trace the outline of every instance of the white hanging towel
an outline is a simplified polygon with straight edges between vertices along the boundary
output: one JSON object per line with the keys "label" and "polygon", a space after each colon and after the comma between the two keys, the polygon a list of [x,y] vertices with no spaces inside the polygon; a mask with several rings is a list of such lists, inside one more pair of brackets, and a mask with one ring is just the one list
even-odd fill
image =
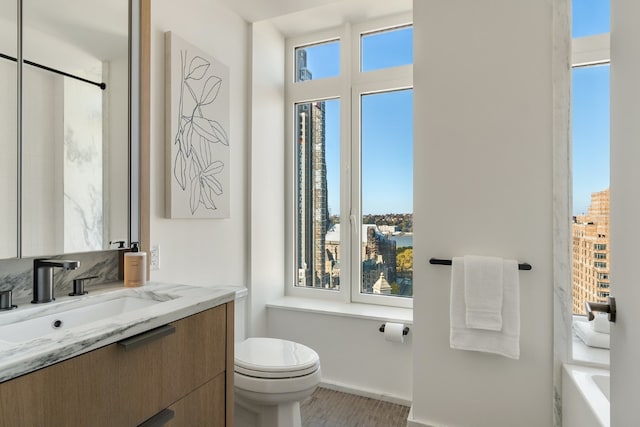
{"label": "white hanging towel", "polygon": [[464,289],[465,311],[465,324],[469,328],[498,331],[502,330],[503,283],[503,259],[494,257],[464,256]]}
{"label": "white hanging towel", "polygon": [[466,315],[465,290],[465,261],[463,257],[454,257],[452,261],[451,291],[450,302],[450,347],[454,349],[485,352],[497,354],[514,359],[519,359],[520,351],[519,341],[520,333],[520,307],[518,265],[515,260],[502,260],[502,307],[501,311],[502,325],[501,330],[492,330],[471,328],[467,326]]}

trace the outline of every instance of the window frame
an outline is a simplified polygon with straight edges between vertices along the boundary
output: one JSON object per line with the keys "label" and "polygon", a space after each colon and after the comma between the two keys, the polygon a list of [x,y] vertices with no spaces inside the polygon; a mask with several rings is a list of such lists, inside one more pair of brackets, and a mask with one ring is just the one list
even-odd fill
{"label": "window frame", "polygon": [[[573,74],[573,70],[578,68],[607,65],[611,65],[610,44],[610,33],[601,33],[603,34],[590,35],[571,39],[571,50],[570,73]],[[573,256],[569,257],[570,273],[570,280],[571,302],[569,305],[570,315],[577,317],[585,317],[585,315],[575,314],[573,312],[574,299],[573,278]],[[572,206],[573,190],[573,166],[569,169],[570,206]],[[573,239],[569,239],[570,253],[573,253]],[[573,224],[569,224],[569,235],[573,235]],[[573,153],[573,138],[571,138],[571,146],[570,153]],[[573,93],[573,82],[571,79],[571,90]],[[573,115],[573,111],[571,111],[571,120]],[[603,268],[601,267],[596,267],[594,262],[594,268]],[[595,246],[592,250],[596,251]]]}
{"label": "window frame", "polygon": [[362,209],[362,166],[361,162],[362,154],[361,132],[362,128],[362,105],[361,100],[363,96],[374,94],[381,94],[401,90],[413,89],[406,78],[392,78],[375,82],[371,82],[354,85],[352,92],[352,124],[358,125],[352,125],[351,154],[351,171],[352,169],[351,192],[355,196],[351,201],[351,221],[357,218],[357,223],[351,227],[352,237],[358,244],[351,245],[351,266],[359,265],[359,268],[351,268],[351,275],[348,282],[358,286],[351,286],[351,301],[357,302],[405,307],[412,307],[413,298],[384,295],[367,294],[360,292],[362,284],[362,258],[361,260],[363,232],[362,221],[363,214]]}
{"label": "window frame", "polygon": [[[567,352],[567,362],[573,363],[605,366],[609,364],[609,354],[597,349],[595,352],[582,344],[580,340],[572,340],[573,330],[571,324],[585,321],[586,315],[573,314],[574,297],[573,274],[573,257],[585,255],[573,253],[573,227],[571,219],[573,212],[573,168],[572,161],[573,141],[571,125],[565,130],[569,132],[567,148],[561,147],[555,147],[556,154],[560,156],[563,164],[559,162],[554,168],[554,173],[560,176],[566,176],[566,181],[559,180],[559,185],[554,185],[554,191],[559,199],[566,199],[566,204],[556,204],[555,213],[566,218],[558,223],[555,235],[565,236],[556,241],[558,248],[559,261],[553,263],[561,270],[563,264],[570,267],[555,278],[559,283],[560,294],[564,292],[570,296],[569,302],[561,301],[560,305],[565,307],[565,312],[554,320],[560,325],[565,324],[563,320],[568,314],[572,320],[567,329],[556,335],[556,343],[562,342]],[[573,38],[569,33],[570,56],[560,61],[569,60],[569,80],[561,79],[563,84],[566,80],[567,86],[562,88],[568,96],[568,123],[572,123],[573,118],[572,99],[570,95],[573,91],[573,69],[581,67],[611,64],[610,43],[610,33],[599,34]],[[599,273],[596,280],[604,279],[604,273]],[[558,141],[567,141],[557,134]],[[563,110],[558,114],[563,118]],[[566,280],[568,285],[563,285]]]}
{"label": "window frame", "polygon": [[[390,306],[412,308],[414,298],[360,294],[362,269],[356,264],[360,263],[362,216],[360,198],[361,169],[360,164],[360,95],[413,88],[413,65],[407,65],[364,72],[360,71],[361,51],[360,36],[371,32],[413,25],[412,14],[408,13],[355,24],[347,23],[342,26],[293,38],[286,39],[285,82],[285,119],[286,133],[285,164],[287,168],[285,186],[286,253],[285,262],[285,295]],[[295,140],[295,104],[338,98],[340,103],[340,221],[341,227],[340,244],[342,255],[348,259],[340,264],[340,290],[319,289],[310,287],[297,287],[297,272],[295,259],[297,238],[296,203],[297,170],[295,145],[290,142]],[[330,41],[340,40],[340,76],[295,82],[295,48]]]}

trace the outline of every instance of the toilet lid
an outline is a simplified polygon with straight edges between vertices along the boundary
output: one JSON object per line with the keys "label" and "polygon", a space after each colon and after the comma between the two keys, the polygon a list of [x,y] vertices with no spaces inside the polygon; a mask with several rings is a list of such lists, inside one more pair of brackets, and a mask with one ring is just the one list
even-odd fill
{"label": "toilet lid", "polygon": [[236,344],[235,353],[235,372],[245,375],[260,378],[289,378],[307,375],[317,371],[319,364],[319,356],[315,351],[301,344],[285,340],[269,338],[249,338],[245,341]]}

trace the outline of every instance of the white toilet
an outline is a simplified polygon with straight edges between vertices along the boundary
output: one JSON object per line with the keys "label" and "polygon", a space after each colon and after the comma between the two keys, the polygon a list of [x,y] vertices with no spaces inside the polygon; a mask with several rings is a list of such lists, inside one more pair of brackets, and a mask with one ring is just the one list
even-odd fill
{"label": "white toilet", "polygon": [[234,372],[236,410],[235,427],[301,427],[300,402],[312,394],[320,382],[321,376],[319,357],[315,351],[301,344],[285,340],[269,338],[249,338],[236,344],[235,353],[235,374]]}

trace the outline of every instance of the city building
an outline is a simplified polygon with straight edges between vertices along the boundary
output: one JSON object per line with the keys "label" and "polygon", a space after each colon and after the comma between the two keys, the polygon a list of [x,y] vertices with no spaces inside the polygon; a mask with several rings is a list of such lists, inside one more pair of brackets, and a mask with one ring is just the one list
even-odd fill
{"label": "city building", "polygon": [[610,247],[610,233],[609,210],[610,202],[609,189],[591,194],[591,204],[586,215],[574,216],[573,231],[573,265],[572,269],[573,307],[573,314],[585,314],[585,302],[606,302],[609,295]]}
{"label": "city building", "polygon": [[340,275],[341,255],[342,255],[340,243],[340,224],[333,224],[325,236],[325,245],[327,257],[325,265],[325,270],[329,272],[329,281],[328,288],[333,289],[340,289]]}
{"label": "city building", "polygon": [[392,290],[392,288],[384,276],[384,273],[380,273],[380,277],[379,278],[374,284],[372,288],[374,294],[379,294],[390,295]]}
{"label": "city building", "polygon": [[[327,201],[327,178],[325,152],[325,104],[321,101],[297,104],[296,113],[296,127],[298,134],[298,144],[297,157],[299,174],[297,178],[297,211],[298,241],[297,250],[298,286],[319,287],[329,287],[331,280],[326,268],[327,256],[325,242],[325,236],[328,230],[329,216]],[[312,75],[306,66],[306,50],[298,49],[296,54],[297,68],[300,74],[296,77],[301,81],[311,79]]]}
{"label": "city building", "polygon": [[387,281],[392,283],[396,281],[396,242],[392,240],[386,235],[380,232],[377,226],[373,224],[363,225],[362,240],[363,238],[362,255],[362,286],[361,291],[365,293],[374,293],[373,287],[376,282],[382,275]]}
{"label": "city building", "polygon": [[[374,224],[363,224],[361,234],[362,284],[361,291],[365,293],[376,293],[402,295],[412,295],[412,285],[411,274],[406,274],[400,281],[397,272],[397,246],[395,241],[389,238],[387,234],[381,232],[381,228]],[[330,278],[329,284],[325,287],[337,289],[339,285],[341,251],[340,246],[340,224],[334,224],[326,234],[325,243],[327,257],[326,258],[325,270]],[[375,292],[374,286],[382,276],[389,287],[382,287],[389,292]],[[391,284],[395,284],[399,288],[393,293]]]}

